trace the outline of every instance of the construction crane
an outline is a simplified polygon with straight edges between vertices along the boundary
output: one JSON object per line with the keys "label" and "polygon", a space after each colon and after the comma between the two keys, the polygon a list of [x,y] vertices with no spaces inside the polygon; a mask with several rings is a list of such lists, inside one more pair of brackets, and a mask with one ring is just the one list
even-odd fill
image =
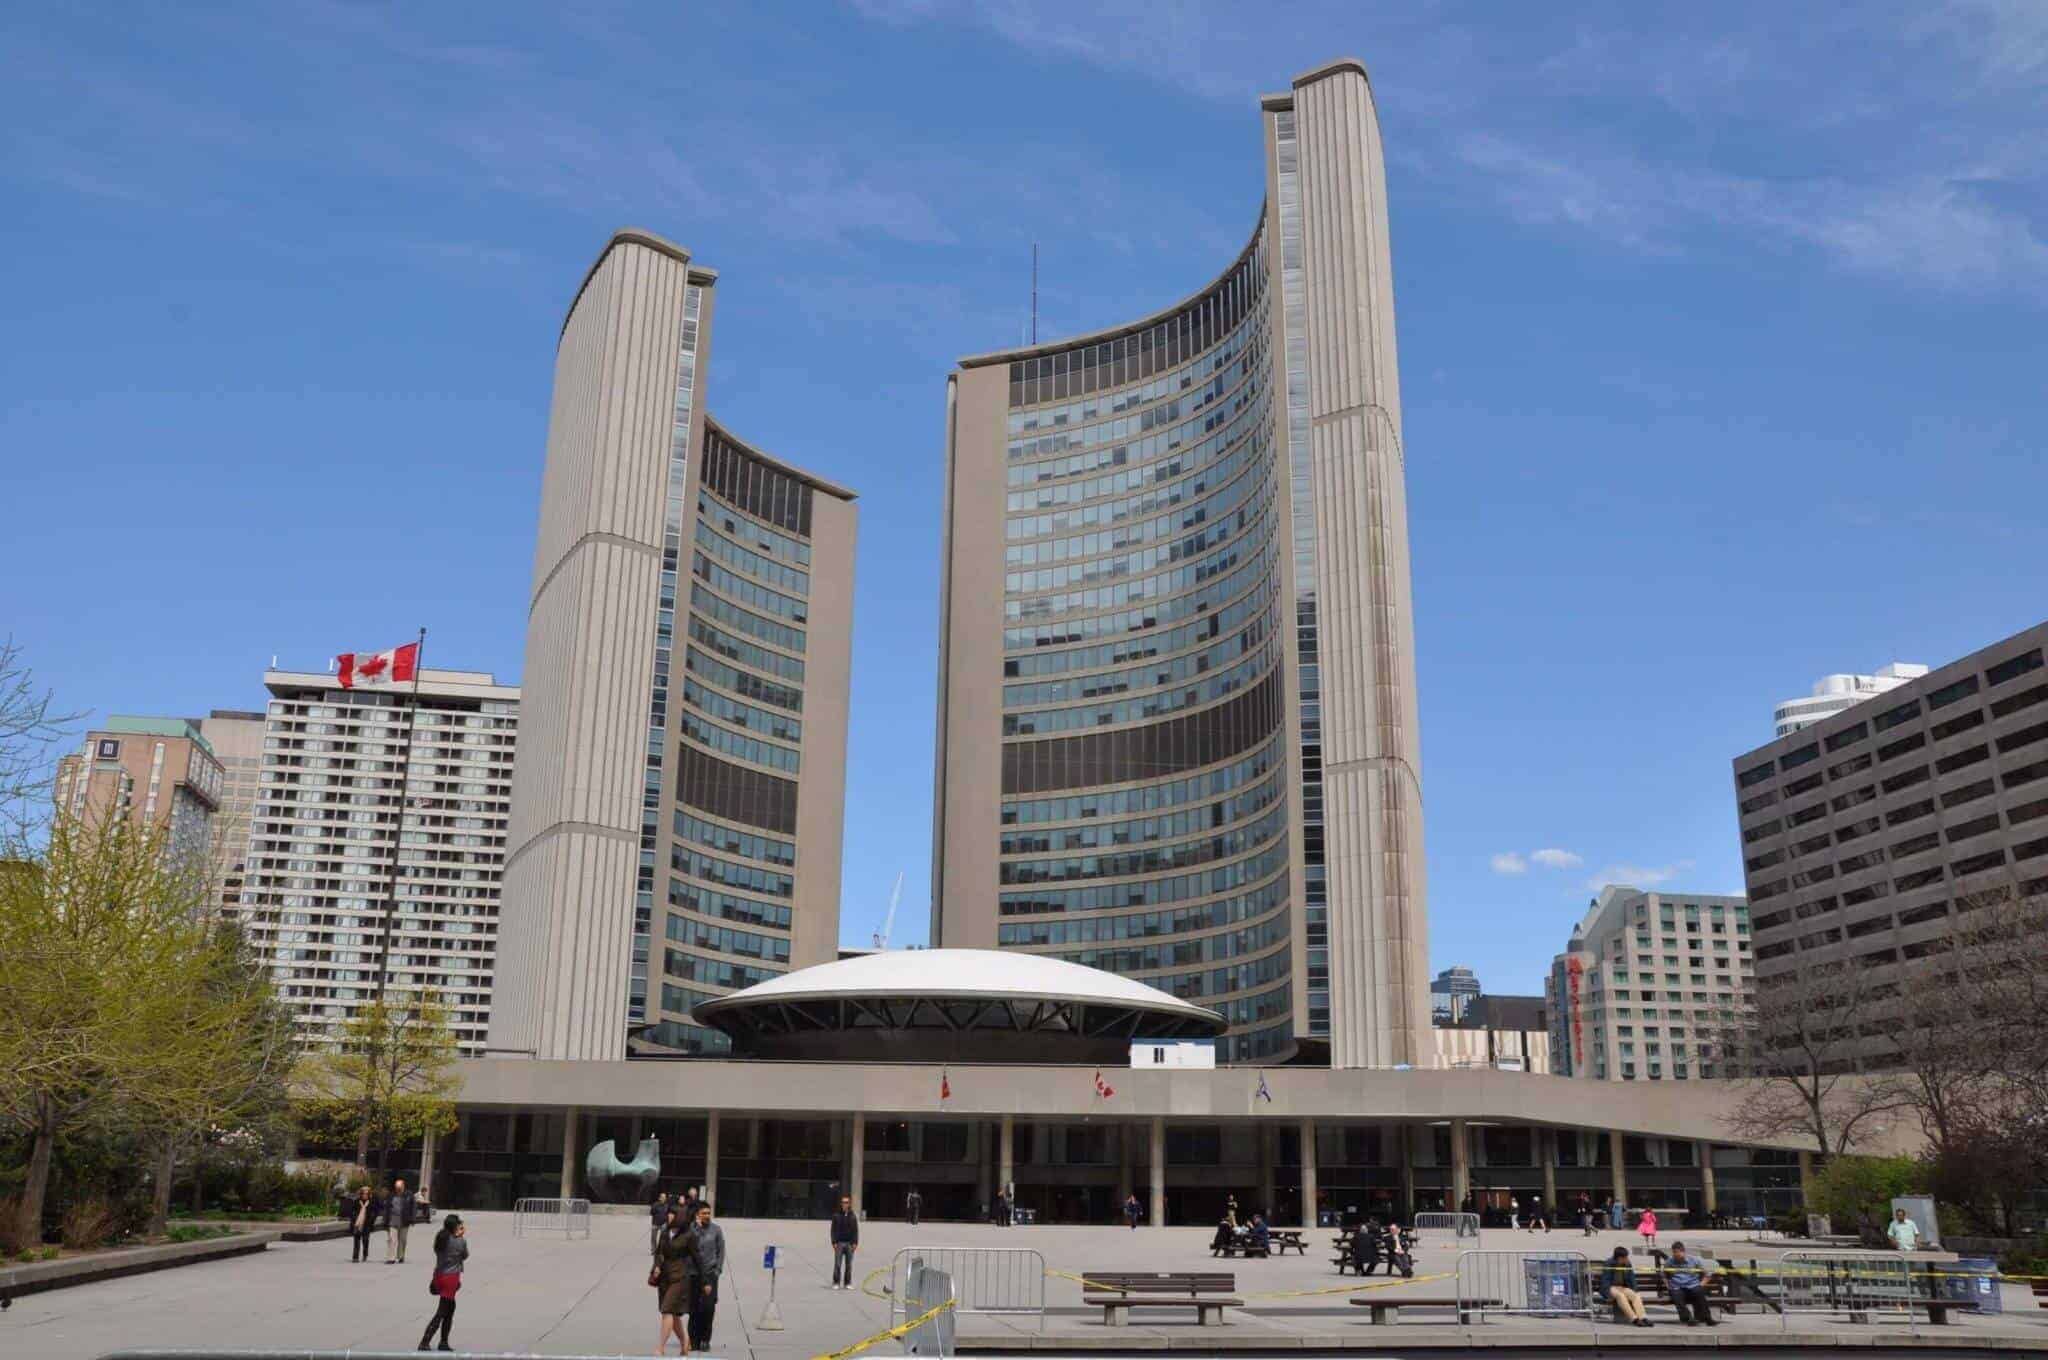
{"label": "construction crane", "polygon": [[899,871],[891,896],[888,911],[879,931],[873,934],[873,947],[878,950],[886,950],[890,936],[903,882],[904,872]]}

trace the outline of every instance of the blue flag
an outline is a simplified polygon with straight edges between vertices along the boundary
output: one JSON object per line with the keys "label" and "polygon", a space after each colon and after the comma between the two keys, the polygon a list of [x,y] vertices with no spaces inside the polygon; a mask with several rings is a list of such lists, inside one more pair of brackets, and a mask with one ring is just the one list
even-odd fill
{"label": "blue flag", "polygon": [[1273,1098],[1268,1088],[1264,1074],[1261,1071],[1256,1097],[1271,1104]]}

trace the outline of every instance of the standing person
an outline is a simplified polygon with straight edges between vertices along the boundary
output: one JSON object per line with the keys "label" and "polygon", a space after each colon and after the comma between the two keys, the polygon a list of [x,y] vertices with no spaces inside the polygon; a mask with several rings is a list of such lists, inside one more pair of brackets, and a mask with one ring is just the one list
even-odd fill
{"label": "standing person", "polygon": [[1552,1228],[1545,1203],[1540,1193],[1534,1193],[1530,1202],[1530,1231],[1534,1232],[1539,1224],[1547,1234]]}
{"label": "standing person", "polygon": [[649,1281],[657,1290],[657,1355],[665,1354],[667,1339],[673,1334],[685,1356],[691,1353],[688,1324],[694,1292],[689,1241],[691,1230],[678,1204],[671,1204],[657,1238]]}
{"label": "standing person", "polygon": [[1577,1212],[1580,1225],[1585,1236],[1594,1236],[1593,1211],[1592,1206],[1588,1195],[1582,1191],[1578,1197]]}
{"label": "standing person", "polygon": [[650,1253],[658,1250],[661,1236],[670,1212],[670,1204],[669,1195],[665,1191],[659,1193],[651,1205],[650,1246]]}
{"label": "standing person", "polygon": [[850,1197],[842,1196],[839,1209],[830,1220],[829,1238],[833,1259],[833,1275],[830,1287],[842,1290],[850,1289],[852,1285],[854,1255],[859,1241],[859,1221],[853,1210]]}
{"label": "standing person", "polygon": [[1612,1229],[1619,1230],[1626,1226],[1625,1207],[1619,1197],[1615,1197],[1610,1200],[1608,1207],[1609,1224]]}
{"label": "standing person", "polygon": [[687,1187],[678,1199],[677,1203],[682,1215],[682,1231],[687,1232],[693,1229],[695,1221],[696,1209],[701,1201],[698,1187],[694,1186]]}
{"label": "standing person", "polygon": [[376,1225],[379,1206],[369,1185],[360,1187],[352,1209],[350,1221],[352,1245],[352,1262],[367,1261],[370,1256],[369,1242],[371,1233]]}
{"label": "standing person", "polygon": [[1238,1203],[1234,1194],[1227,1196],[1226,1211],[1225,1217],[1234,1230],[1239,1225]]}
{"label": "standing person", "polygon": [[922,1198],[918,1190],[913,1186],[908,1191],[905,1202],[906,1213],[909,1225],[914,1227],[919,1225],[921,1216]]}
{"label": "standing person", "polygon": [[689,1347],[700,1350],[710,1345],[718,1297],[718,1286],[726,1261],[725,1241],[721,1227],[713,1222],[713,1211],[710,1202],[699,1200],[694,1225],[687,1235],[692,1290],[689,1303],[687,1341]]}
{"label": "standing person", "polygon": [[398,1179],[386,1204],[386,1224],[387,1264],[404,1263],[408,1235],[415,1207],[415,1197],[408,1191],[405,1180]]}
{"label": "standing person", "polygon": [[1521,1203],[1518,1197],[1511,1196],[1509,1209],[1511,1230],[1519,1230],[1521,1226],[1520,1215]]}
{"label": "standing person", "polygon": [[1689,1326],[1696,1322],[1710,1327],[1718,1325],[1712,1316],[1705,1290],[1706,1284],[1712,1273],[1712,1265],[1707,1259],[1690,1257],[1684,1242],[1674,1242],[1670,1255],[1664,1265],[1668,1293],[1681,1321]]}
{"label": "standing person", "polygon": [[1903,1252],[1911,1252],[1917,1249],[1920,1235],[1917,1225],[1908,1215],[1904,1208],[1895,1209],[1894,1221],[1887,1226],[1887,1235],[1896,1250]]}
{"label": "standing person", "polygon": [[1623,1319],[1636,1327],[1648,1327],[1652,1325],[1646,1316],[1641,1297],[1635,1286],[1635,1275],[1628,1248],[1616,1245],[1603,1270],[1602,1287],[1605,1295],[1613,1304]]}
{"label": "standing person", "polygon": [[1657,1230],[1657,1220],[1654,1210],[1646,1207],[1642,1212],[1637,1229],[1643,1238],[1645,1249],[1654,1249]]}
{"label": "standing person", "polygon": [[1142,1214],[1142,1208],[1134,1191],[1128,1194],[1123,1207],[1123,1212],[1128,1222],[1129,1228],[1133,1231],[1137,1230]]}
{"label": "standing person", "polygon": [[418,1347],[422,1351],[426,1351],[437,1327],[440,1332],[439,1351],[451,1351],[450,1334],[456,1307],[455,1297],[460,1287],[469,1250],[466,1240],[466,1228],[459,1216],[451,1212],[434,1240],[435,1265],[429,1291],[438,1298],[436,1311],[429,1321]]}

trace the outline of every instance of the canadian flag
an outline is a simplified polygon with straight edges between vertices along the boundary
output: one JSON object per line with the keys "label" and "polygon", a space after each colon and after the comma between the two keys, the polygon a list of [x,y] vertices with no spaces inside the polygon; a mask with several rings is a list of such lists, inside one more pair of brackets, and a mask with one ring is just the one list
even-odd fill
{"label": "canadian flag", "polygon": [[1094,1085],[1098,1098],[1107,1099],[1114,1095],[1114,1088],[1105,1082],[1099,1069],[1096,1070],[1094,1078]]}
{"label": "canadian flag", "polygon": [[415,642],[377,653],[343,653],[336,657],[340,685],[345,689],[407,683],[415,679],[419,644]]}
{"label": "canadian flag", "polygon": [[950,1099],[951,1095],[949,1076],[947,1069],[942,1068],[940,1091],[940,1100]]}

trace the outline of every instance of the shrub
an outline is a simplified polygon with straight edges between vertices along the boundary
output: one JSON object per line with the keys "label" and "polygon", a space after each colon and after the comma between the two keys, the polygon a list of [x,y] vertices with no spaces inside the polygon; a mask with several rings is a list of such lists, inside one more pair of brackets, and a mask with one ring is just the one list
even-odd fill
{"label": "shrub", "polygon": [[334,1216],[334,1207],[329,1203],[296,1203],[286,1206],[283,1212],[286,1218],[295,1219],[323,1220]]}
{"label": "shrub", "polygon": [[114,1235],[117,1224],[115,1212],[104,1200],[93,1199],[79,1201],[68,1208],[61,1219],[60,1238],[64,1246],[77,1250],[91,1250],[105,1245]]}
{"label": "shrub", "polygon": [[223,1225],[199,1224],[182,1224],[169,1227],[166,1236],[171,1243],[184,1243],[216,1239],[233,1235],[234,1229]]}
{"label": "shrub", "polygon": [[22,1200],[17,1196],[0,1197],[0,1256],[17,1256],[41,1245],[41,1231],[33,1231],[25,1221]]}
{"label": "shrub", "polygon": [[1884,1244],[1884,1226],[1892,1219],[1891,1199],[1925,1191],[1927,1169],[1912,1157],[1844,1156],[1833,1157],[1814,1178],[1808,1203],[1812,1209],[1829,1215],[1837,1233],[1855,1233],[1873,1245]]}

